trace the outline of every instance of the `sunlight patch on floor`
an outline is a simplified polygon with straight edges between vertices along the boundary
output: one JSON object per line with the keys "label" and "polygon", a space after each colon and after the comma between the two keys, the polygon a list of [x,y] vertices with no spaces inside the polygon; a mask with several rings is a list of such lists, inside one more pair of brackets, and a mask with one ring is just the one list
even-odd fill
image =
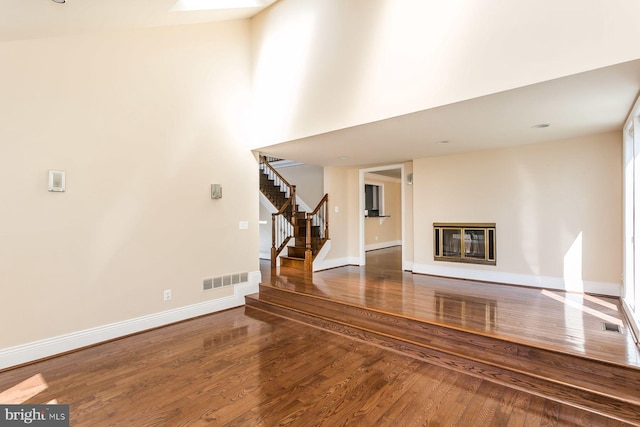
{"label": "sunlight patch on floor", "polygon": [[563,296],[554,293],[547,290],[542,290],[541,294],[560,302],[566,306],[572,307],[580,310],[585,313],[592,315],[601,319],[607,322],[615,324],[619,326],[623,326],[623,322],[619,319],[596,310],[585,306],[579,303],[570,300]]}
{"label": "sunlight patch on floor", "polygon": [[[48,388],[48,386],[42,374],[37,374],[22,382],[0,393],[0,404],[20,404],[30,399]],[[57,403],[55,400],[48,403]]]}

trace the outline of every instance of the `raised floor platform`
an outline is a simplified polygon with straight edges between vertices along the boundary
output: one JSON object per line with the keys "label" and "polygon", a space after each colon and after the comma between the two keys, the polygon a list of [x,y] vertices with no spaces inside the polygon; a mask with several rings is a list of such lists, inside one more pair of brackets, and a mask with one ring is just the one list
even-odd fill
{"label": "raised floor platform", "polygon": [[537,289],[417,275],[401,271],[400,250],[391,248],[368,253],[366,267],[349,266],[316,273],[311,279],[293,270],[281,268],[272,273],[265,264],[260,293],[247,297],[246,306],[303,322],[400,352],[424,361],[466,373],[632,424],[640,425],[640,355],[626,323],[618,300],[614,298],[573,294]]}

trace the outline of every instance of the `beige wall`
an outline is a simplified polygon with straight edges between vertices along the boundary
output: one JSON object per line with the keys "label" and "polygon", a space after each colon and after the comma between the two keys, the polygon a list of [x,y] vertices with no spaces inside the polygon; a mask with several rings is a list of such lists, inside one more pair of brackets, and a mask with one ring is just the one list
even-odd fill
{"label": "beige wall", "polygon": [[365,175],[365,184],[381,185],[384,189],[384,218],[369,217],[365,219],[365,246],[366,250],[382,248],[401,244],[402,238],[402,228],[401,183],[399,179],[385,179],[370,173]]}
{"label": "beige wall", "polygon": [[629,42],[640,39],[640,28],[635,21],[640,14],[640,2],[628,1],[604,2],[600,0],[550,0],[507,2],[499,0],[466,0],[444,1],[406,0],[281,0],[253,20],[252,51],[255,103],[255,148],[431,108],[640,58],[640,44]]}
{"label": "beige wall", "polygon": [[278,171],[289,183],[296,186],[296,191],[297,197],[301,198],[311,209],[315,208],[324,195],[324,188],[323,167],[312,165],[298,165],[295,166],[279,168]]}
{"label": "beige wall", "polygon": [[413,161],[404,163],[404,171],[403,184],[405,191],[405,198],[403,212],[404,238],[403,251],[403,269],[408,270],[413,270],[414,248],[414,213],[413,206],[414,202],[413,189],[413,184],[409,184],[407,180],[408,175],[413,173]]}
{"label": "beige wall", "polygon": [[324,171],[324,187],[329,196],[329,217],[331,244],[331,248],[327,258],[334,266],[350,264],[359,262],[359,227],[358,218],[359,210],[358,187],[359,177],[357,169],[327,167]]}
{"label": "beige wall", "polygon": [[[5,43],[0,44],[0,91],[2,98],[0,105],[0,178],[3,184],[0,212],[0,324],[7,325],[0,336],[0,348],[12,346],[222,297],[233,289],[202,292],[202,278],[258,270],[258,176],[255,158],[242,144],[241,126],[249,93],[249,23],[245,21]],[[47,192],[47,170],[66,170],[67,192],[58,194]],[[211,200],[209,194],[210,183],[223,184],[223,199]],[[162,289],[173,289],[173,300],[163,303]],[[239,230],[238,221],[249,221],[249,230]]]}
{"label": "beige wall", "polygon": [[[621,181],[621,135],[616,132],[575,139],[530,145],[513,148],[414,160],[414,244],[415,268],[422,272],[441,272],[446,269],[483,271],[489,279],[493,273],[506,273],[516,275],[544,277],[550,280],[567,278],[568,270],[576,261],[582,263],[578,273],[583,281],[594,282],[593,289],[599,289],[597,284],[620,284],[622,268]],[[433,261],[432,226],[433,222],[496,222],[497,231],[497,266],[483,266]],[[612,290],[616,286],[602,287]]]}

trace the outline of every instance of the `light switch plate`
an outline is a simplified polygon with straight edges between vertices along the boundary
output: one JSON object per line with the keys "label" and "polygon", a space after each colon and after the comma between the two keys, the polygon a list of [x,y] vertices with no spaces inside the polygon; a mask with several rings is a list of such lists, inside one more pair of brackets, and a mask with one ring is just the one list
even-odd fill
{"label": "light switch plate", "polygon": [[222,188],[220,184],[211,184],[211,199],[220,199],[222,196]]}
{"label": "light switch plate", "polygon": [[248,221],[240,221],[239,224],[239,229],[241,230],[245,230],[249,228],[249,224]]}
{"label": "light switch plate", "polygon": [[57,170],[49,170],[48,191],[51,192],[65,192],[65,172]]}

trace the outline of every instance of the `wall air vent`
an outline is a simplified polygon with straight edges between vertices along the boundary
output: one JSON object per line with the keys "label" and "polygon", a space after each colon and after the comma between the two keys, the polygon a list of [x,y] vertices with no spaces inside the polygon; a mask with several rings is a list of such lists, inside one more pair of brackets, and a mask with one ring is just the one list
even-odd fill
{"label": "wall air vent", "polygon": [[620,326],[616,324],[604,322],[602,323],[603,329],[604,331],[608,331],[613,332],[622,333]]}
{"label": "wall air vent", "polygon": [[241,272],[243,273],[238,273],[215,277],[203,280],[203,290],[207,290],[214,289],[248,282],[249,276],[248,278],[249,272]]}

